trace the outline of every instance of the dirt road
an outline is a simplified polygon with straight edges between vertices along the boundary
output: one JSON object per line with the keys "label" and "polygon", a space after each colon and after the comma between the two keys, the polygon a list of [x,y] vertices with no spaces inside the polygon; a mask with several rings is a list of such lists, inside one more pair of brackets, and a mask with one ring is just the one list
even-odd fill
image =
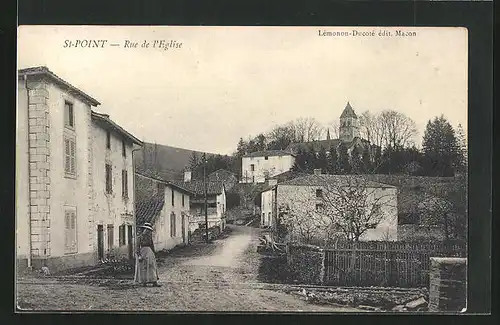
{"label": "dirt road", "polygon": [[266,289],[258,280],[258,270],[261,256],[255,252],[258,239],[258,229],[240,226],[232,226],[232,232],[229,237],[217,241],[211,246],[198,251],[180,250],[167,256],[164,261],[160,261],[159,276],[162,287],[156,288],[152,287],[144,288],[127,283],[117,286],[100,286],[81,283],[68,283],[46,279],[41,282],[25,281],[18,282],[18,304],[24,308],[41,310],[89,310],[154,311],[313,311],[348,312],[356,309],[331,306],[315,306],[294,296],[279,291]]}

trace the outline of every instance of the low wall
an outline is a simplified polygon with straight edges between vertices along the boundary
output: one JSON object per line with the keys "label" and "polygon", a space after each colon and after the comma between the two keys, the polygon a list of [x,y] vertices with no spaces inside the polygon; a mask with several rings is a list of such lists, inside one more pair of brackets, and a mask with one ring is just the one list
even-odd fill
{"label": "low wall", "polygon": [[325,251],[317,246],[305,245],[287,245],[287,262],[290,273],[294,280],[302,284],[322,284],[324,277],[324,267]]}
{"label": "low wall", "polygon": [[429,311],[460,311],[466,307],[467,289],[466,281],[467,273],[467,262],[466,258],[447,258],[431,257],[429,301]]}
{"label": "low wall", "polygon": [[[97,264],[97,252],[92,252],[88,253],[69,255],[59,257],[37,258],[32,258],[32,266],[35,270],[39,269],[43,266],[47,266],[52,274],[53,273],[65,270],[87,266],[89,266]],[[28,264],[22,260],[18,261],[18,266],[26,265]]]}

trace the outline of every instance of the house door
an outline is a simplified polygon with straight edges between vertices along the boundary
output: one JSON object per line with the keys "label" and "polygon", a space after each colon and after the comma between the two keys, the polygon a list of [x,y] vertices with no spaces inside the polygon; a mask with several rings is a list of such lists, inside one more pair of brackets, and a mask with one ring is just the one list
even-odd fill
{"label": "house door", "polygon": [[97,238],[98,244],[97,242],[98,252],[98,259],[101,260],[104,258],[104,242],[103,225],[98,225],[97,228]]}
{"label": "house door", "polygon": [[182,231],[182,235],[183,243],[186,243],[186,235],[185,218],[185,214],[182,214],[181,217],[182,217],[181,219],[182,225],[181,223]]}
{"label": "house door", "polygon": [[128,225],[127,228],[127,235],[128,251],[129,259],[132,259],[134,255],[133,252],[133,229],[132,225]]}

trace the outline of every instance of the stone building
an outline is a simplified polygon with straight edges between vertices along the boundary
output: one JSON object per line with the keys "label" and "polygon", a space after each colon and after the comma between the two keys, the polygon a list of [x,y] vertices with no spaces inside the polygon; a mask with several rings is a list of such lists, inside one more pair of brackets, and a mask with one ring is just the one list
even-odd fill
{"label": "stone building", "polygon": [[242,157],[242,170],[241,183],[264,183],[269,178],[288,171],[293,167],[295,160],[295,156],[291,151],[277,150],[269,150],[265,151],[259,151],[248,154]]}
{"label": "stone building", "polygon": [[[129,178],[125,181],[119,176],[132,174],[132,147],[141,144],[139,140],[110,120],[108,116],[93,113],[91,108],[101,105],[98,101],[56,75],[44,66],[18,70],[17,134],[16,141],[16,254],[19,267],[38,267],[46,265],[53,270],[92,264],[98,261],[98,243],[105,240],[104,224],[116,227],[134,226],[133,213],[133,186]],[[116,232],[109,230],[113,237],[107,241],[114,245]],[[112,143],[112,148],[106,148],[108,139]],[[127,191],[126,200],[123,192]],[[102,221],[101,229],[97,226]],[[105,134],[111,135],[107,140]],[[133,238],[129,242],[133,245]]]}

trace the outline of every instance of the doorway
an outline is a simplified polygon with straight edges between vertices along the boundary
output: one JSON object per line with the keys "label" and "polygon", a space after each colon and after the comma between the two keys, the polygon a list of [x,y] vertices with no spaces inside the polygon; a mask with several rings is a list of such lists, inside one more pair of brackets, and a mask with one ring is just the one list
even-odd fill
{"label": "doorway", "polygon": [[131,259],[134,257],[133,250],[133,229],[132,225],[128,225],[127,228],[127,235],[128,251],[129,259]]}
{"label": "doorway", "polygon": [[97,242],[98,252],[98,259],[101,260],[104,258],[104,240],[103,225],[98,225],[97,228],[97,238],[98,244]]}
{"label": "doorway", "polygon": [[182,231],[182,238],[184,245],[186,242],[186,235],[185,218],[185,214],[183,213],[182,212],[181,219],[182,225],[181,223]]}

